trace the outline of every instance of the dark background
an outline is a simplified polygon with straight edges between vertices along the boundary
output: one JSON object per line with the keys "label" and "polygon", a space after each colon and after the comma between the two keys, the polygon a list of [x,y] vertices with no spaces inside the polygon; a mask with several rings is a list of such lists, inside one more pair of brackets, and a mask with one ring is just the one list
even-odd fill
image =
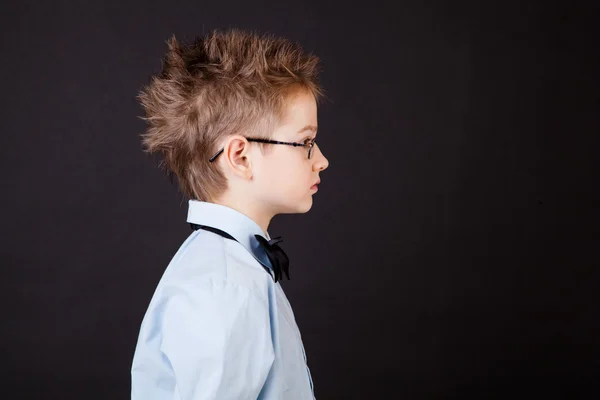
{"label": "dark background", "polygon": [[305,1],[150,2],[18,1],[2,4],[1,127],[2,215],[2,399],[128,399],[131,363],[141,320],[163,270],[191,230],[186,222],[187,203],[157,166],[157,160],[142,153],[139,134],[145,129],[135,95],[159,68],[171,33],[185,41],[216,28],[238,27],[287,36],[322,58],[322,82],[330,99],[319,108],[319,145],[330,162],[309,214],[275,216],[268,232],[285,238],[284,248],[292,261],[293,279],[282,283],[300,326],[318,399],[418,399],[593,398],[600,394],[599,254],[598,169],[599,122],[598,33],[599,2],[414,1],[388,3]]}

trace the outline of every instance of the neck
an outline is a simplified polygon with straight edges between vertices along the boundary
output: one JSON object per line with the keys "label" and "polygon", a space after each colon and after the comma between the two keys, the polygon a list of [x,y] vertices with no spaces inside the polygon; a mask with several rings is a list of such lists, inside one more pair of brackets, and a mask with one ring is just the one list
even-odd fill
{"label": "neck", "polygon": [[230,198],[224,197],[210,202],[228,207],[241,213],[252,219],[261,229],[265,237],[267,237],[266,233],[271,220],[273,216],[265,212],[259,206],[253,202],[248,202],[248,200],[240,201],[236,201]]}

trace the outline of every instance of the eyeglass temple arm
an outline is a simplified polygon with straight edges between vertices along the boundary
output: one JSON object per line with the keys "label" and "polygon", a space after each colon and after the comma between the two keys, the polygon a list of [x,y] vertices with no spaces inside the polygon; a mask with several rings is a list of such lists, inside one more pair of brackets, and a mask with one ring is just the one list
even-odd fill
{"label": "eyeglass temple arm", "polygon": [[[290,145],[296,147],[300,146],[305,147],[306,147],[306,145],[301,143],[287,142],[279,141],[275,141],[267,139],[251,138],[247,138],[247,140],[257,142],[276,144],[281,144]],[[214,155],[209,159],[209,162],[213,162],[224,150],[224,148],[220,150]]]}
{"label": "eyeglass temple arm", "polygon": [[214,155],[209,159],[209,163],[210,162],[212,163],[224,150],[224,148],[223,148],[220,150]]}

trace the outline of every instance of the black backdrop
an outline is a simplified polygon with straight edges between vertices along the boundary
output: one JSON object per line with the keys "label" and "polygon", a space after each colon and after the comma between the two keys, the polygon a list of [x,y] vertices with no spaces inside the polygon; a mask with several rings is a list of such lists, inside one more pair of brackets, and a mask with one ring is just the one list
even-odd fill
{"label": "black backdrop", "polygon": [[382,4],[301,0],[294,2],[16,1],[2,4],[2,111],[1,126],[2,214],[2,398],[77,399],[128,398],[130,365],[141,319],[164,268],[190,230],[185,222],[187,204],[156,166],[157,159],[143,155],[138,135],[145,127],[134,95],[159,67],[166,40],[173,33],[183,40],[216,28],[236,27],[272,32],[298,41],[323,59],[322,82],[331,101],[319,107],[319,145],[331,162],[309,214],[276,216],[268,231],[286,239],[283,246],[292,261],[293,280],[282,282],[300,326],[318,399],[574,398],[597,395],[600,375],[599,272],[598,153],[598,43],[593,40],[600,7],[576,2],[460,2],[436,0]]}

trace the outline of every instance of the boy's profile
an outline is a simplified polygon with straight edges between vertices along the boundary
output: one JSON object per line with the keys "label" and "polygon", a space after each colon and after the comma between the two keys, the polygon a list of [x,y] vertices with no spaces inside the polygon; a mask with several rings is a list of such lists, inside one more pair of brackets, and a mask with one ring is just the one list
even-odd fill
{"label": "boy's profile", "polygon": [[321,172],[328,167],[328,161],[315,142],[317,127],[317,100],[323,95],[317,79],[318,59],[287,39],[235,30],[215,31],[186,45],[171,37],[161,71],[138,95],[149,127],[143,135],[144,150],[161,155],[161,165],[178,181],[181,191],[189,200],[187,221],[193,230],[169,263],[154,293],[142,322],[131,368],[132,383],[131,396],[135,400],[178,399],[314,399],[313,387],[300,334],[293,313],[279,282],[283,275],[289,277],[287,256],[279,246],[280,238],[271,239],[267,231],[271,219],[278,214],[308,212]]}

